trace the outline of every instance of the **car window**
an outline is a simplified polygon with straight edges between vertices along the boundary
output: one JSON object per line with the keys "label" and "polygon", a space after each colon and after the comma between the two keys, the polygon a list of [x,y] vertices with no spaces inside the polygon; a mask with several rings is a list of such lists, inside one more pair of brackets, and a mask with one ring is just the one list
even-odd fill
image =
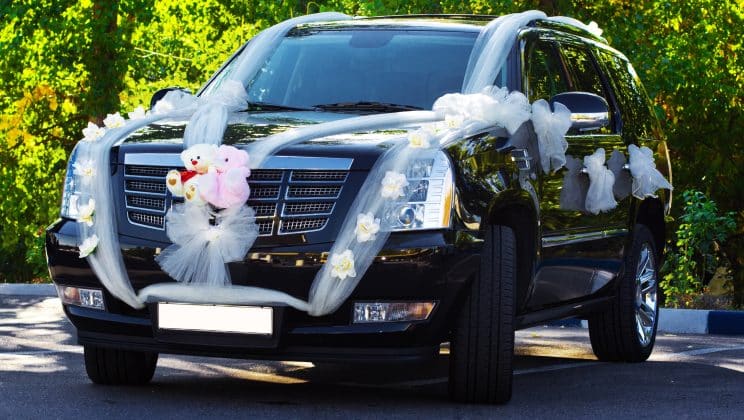
{"label": "car window", "polygon": [[557,94],[568,91],[569,87],[567,79],[563,70],[561,60],[552,43],[541,41],[537,41],[528,46],[525,65],[526,81],[525,91],[530,101],[533,102],[539,99],[549,100]]}
{"label": "car window", "polygon": [[653,138],[653,129],[656,122],[645,91],[631,64],[622,58],[608,52],[600,52],[598,56],[607,69],[619,105],[622,110],[623,118],[622,130],[624,137],[632,137],[627,140],[636,140],[640,138]]}
{"label": "car window", "polygon": [[561,50],[569,75],[571,83],[571,90],[592,93],[602,97],[608,102],[610,113],[610,124],[606,127],[591,132],[597,134],[605,134],[617,132],[617,119],[613,99],[608,93],[601,78],[599,70],[589,50],[577,46],[561,44]]}
{"label": "car window", "polygon": [[469,56],[477,33],[391,29],[355,29],[351,30],[294,30],[279,45],[255,79],[247,82],[248,92],[251,101],[298,107],[310,107],[315,105],[366,101],[400,104],[430,109],[436,99],[446,93],[460,92]]}

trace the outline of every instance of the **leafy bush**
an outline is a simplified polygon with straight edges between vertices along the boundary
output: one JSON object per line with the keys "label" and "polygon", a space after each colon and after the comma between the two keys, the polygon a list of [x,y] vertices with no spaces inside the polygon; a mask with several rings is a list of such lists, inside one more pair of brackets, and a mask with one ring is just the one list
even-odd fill
{"label": "leafy bush", "polygon": [[715,202],[709,199],[701,192],[693,190],[687,190],[682,195],[685,202],[684,211],[680,218],[680,223],[675,234],[676,239],[663,267],[664,275],[660,285],[667,298],[667,306],[676,307],[687,307],[696,296],[702,293],[703,287],[721,264],[722,258],[720,245],[736,227],[733,213],[728,213],[721,216]]}

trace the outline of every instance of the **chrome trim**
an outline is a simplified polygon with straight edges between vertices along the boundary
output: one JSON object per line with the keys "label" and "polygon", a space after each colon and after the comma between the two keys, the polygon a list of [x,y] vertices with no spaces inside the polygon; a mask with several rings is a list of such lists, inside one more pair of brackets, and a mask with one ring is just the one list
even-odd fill
{"label": "chrome trim", "polygon": [[628,229],[613,229],[611,230],[607,230],[594,232],[580,233],[561,235],[556,235],[542,238],[542,247],[550,247],[566,245],[603,239],[611,237],[624,236],[628,234]]}
{"label": "chrome trim", "polygon": [[[307,170],[350,170],[353,162],[352,158],[318,157],[290,156],[277,156],[268,157],[260,168],[251,168],[255,169]],[[124,165],[132,165],[176,167],[182,167],[183,165],[179,154],[163,153],[126,153],[124,161]]]}
{"label": "chrome trim", "polygon": [[594,113],[571,113],[570,118],[572,124],[571,127],[579,130],[580,131],[590,131],[603,128],[609,125],[610,121],[608,112],[598,112]]}

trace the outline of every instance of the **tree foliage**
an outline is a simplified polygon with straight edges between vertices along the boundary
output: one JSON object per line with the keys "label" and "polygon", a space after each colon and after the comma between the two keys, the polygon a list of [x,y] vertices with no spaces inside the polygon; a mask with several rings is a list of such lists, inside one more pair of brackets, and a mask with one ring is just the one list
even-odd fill
{"label": "tree foliage", "polygon": [[584,21],[596,20],[613,46],[626,53],[636,67],[664,122],[675,164],[674,183],[680,192],[691,186],[707,193],[725,210],[736,211],[741,221],[744,184],[740,182],[744,133],[741,93],[744,89],[744,65],[742,61],[743,1],[703,0],[672,2],[660,0],[506,0],[498,2],[483,0],[318,0],[314,1],[222,0],[13,0],[0,2],[0,170],[3,199],[0,203],[0,280],[27,280],[45,273],[40,240],[44,227],[56,218],[66,157],[88,121],[100,121],[106,114],[148,104],[152,92],[165,86],[179,86],[195,89],[241,44],[262,29],[293,16],[323,11],[335,11],[360,15],[435,13],[499,14],[531,9],[572,16]]}

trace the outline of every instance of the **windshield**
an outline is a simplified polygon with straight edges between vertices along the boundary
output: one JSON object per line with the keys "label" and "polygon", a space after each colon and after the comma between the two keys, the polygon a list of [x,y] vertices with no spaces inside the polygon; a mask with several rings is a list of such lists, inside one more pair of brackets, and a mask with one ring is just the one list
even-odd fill
{"label": "windshield", "polygon": [[[477,33],[424,30],[363,28],[350,30],[295,29],[287,35],[256,77],[246,83],[250,102],[295,108],[312,108],[318,106],[378,103],[399,105],[430,110],[434,101],[444,93],[460,92],[466,67]],[[223,75],[230,73],[229,65],[222,71]],[[219,85],[219,74],[212,84]]]}

